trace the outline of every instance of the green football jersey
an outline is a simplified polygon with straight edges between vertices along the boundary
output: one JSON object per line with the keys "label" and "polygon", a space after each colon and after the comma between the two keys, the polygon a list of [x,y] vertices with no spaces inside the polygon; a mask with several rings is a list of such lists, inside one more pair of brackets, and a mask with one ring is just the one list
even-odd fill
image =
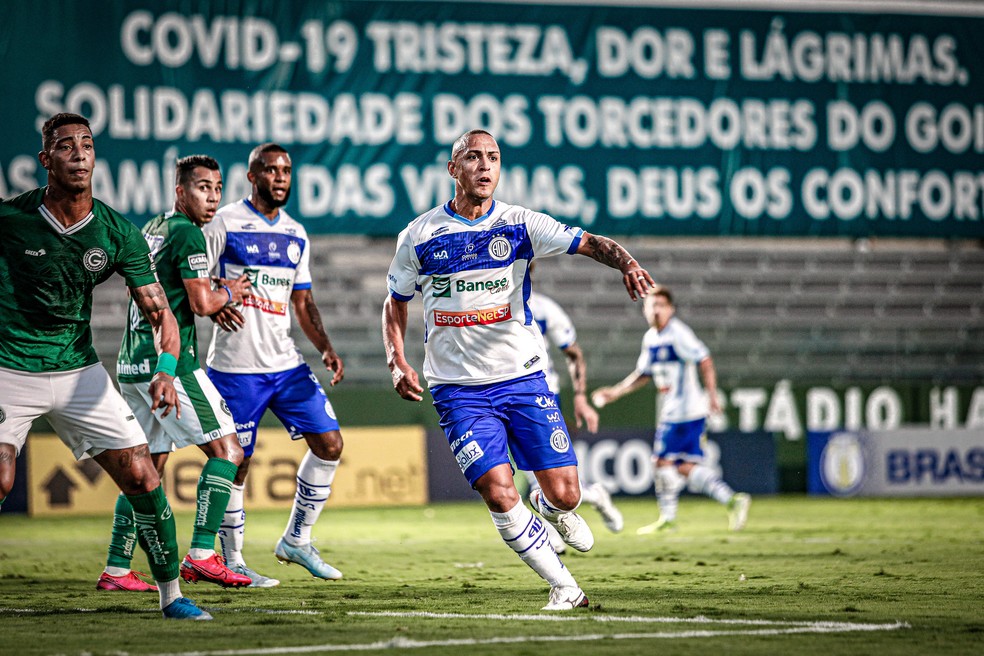
{"label": "green football jersey", "polygon": [[121,274],[131,289],[157,282],[147,245],[136,226],[99,200],[93,200],[93,210],[83,220],[66,229],[42,206],[46,188],[40,188],[0,202],[0,367],[27,372],[71,371],[98,362],[90,328],[93,288],[115,273]]}
{"label": "green football jersey", "polygon": [[[182,375],[199,368],[195,319],[184,283],[185,279],[209,278],[205,237],[202,230],[182,213],[167,213],[155,217],[144,226],[143,233],[155,264],[159,280],[166,294],[179,329],[181,345],[176,375]],[[155,348],[152,327],[131,299],[128,306],[129,318],[123,337],[117,364],[117,377],[120,382],[132,383],[149,381],[156,367],[158,356]]]}

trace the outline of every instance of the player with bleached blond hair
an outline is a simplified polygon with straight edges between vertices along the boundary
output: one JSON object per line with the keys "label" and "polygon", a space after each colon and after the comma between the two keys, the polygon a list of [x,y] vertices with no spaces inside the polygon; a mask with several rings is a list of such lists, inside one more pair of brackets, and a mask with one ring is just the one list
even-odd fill
{"label": "player with bleached blond hair", "polygon": [[499,180],[501,154],[494,136],[483,130],[471,130],[454,142],[446,169],[455,182],[454,198],[414,219],[400,235],[388,275],[389,296],[384,300],[382,326],[385,351],[396,393],[409,401],[422,401],[422,389],[416,369],[406,360],[404,347],[410,299],[420,290],[425,310],[426,352],[423,369],[447,438],[463,475],[482,497],[505,544],[551,586],[546,610],[569,610],[589,605],[587,597],[551,546],[540,520],[524,505],[514,484],[510,451],[519,469],[534,471],[542,488],[532,492],[530,501],[541,517],[554,525],[568,546],[587,552],[595,542],[590,528],[575,511],[582,499],[574,451],[566,425],[542,374],[547,355],[543,339],[528,305],[531,286],[529,267],[534,258],[568,253],[585,255],[620,271],[630,298],[640,298],[653,282],[651,276],[616,241],[561,224],[548,215],[492,199]]}

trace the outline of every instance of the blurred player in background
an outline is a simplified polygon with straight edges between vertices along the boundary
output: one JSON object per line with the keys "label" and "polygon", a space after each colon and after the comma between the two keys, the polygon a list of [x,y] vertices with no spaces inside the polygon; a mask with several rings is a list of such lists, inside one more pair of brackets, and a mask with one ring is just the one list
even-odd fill
{"label": "blurred player in background", "polygon": [[[173,210],[156,216],[142,230],[180,333],[181,347],[174,382],[182,412],[180,421],[175,414],[159,417],[151,409],[153,403],[147,385],[158,362],[152,327],[131,298],[128,308],[129,321],[124,332],[116,372],[122,393],[147,436],[152,459],[161,478],[171,449],[196,444],[208,457],[198,481],[197,506],[190,550],[181,567],[181,577],[188,581],[205,581],[228,587],[250,586],[250,578],[229,570],[214,550],[216,533],[222,521],[234,478],[243,455],[229,408],[199,365],[195,316],[210,316],[231,303],[240,303],[250,292],[250,282],[244,275],[213,290],[208,267],[206,246],[201,227],[211,221],[222,198],[222,175],[218,164],[212,157],[193,155],[176,161],[175,200]],[[125,495],[118,496],[106,568],[98,580],[97,590],[153,590],[130,570],[136,533],[132,508]]]}
{"label": "blurred player in background", "polygon": [[180,346],[178,327],[157,278],[146,242],[131,222],[92,196],[92,174],[96,162],[94,142],[88,121],[80,115],[63,113],[52,116],[42,127],[42,150],[37,157],[47,172],[47,185],[0,203],[0,504],[13,487],[16,457],[24,445],[33,420],[43,416],[77,459],[92,457],[112,478],[133,508],[137,536],[159,588],[161,609],[166,619],[211,620],[211,616],[180,594],[178,550],[174,517],[148,450],[146,436],[100,362],[92,345],[91,322],[93,288],[117,273],[124,277],[134,304],[146,317],[154,336],[156,364],[147,384],[151,411],[181,415],[173,380]]}
{"label": "blurred player in background", "polygon": [[591,549],[594,539],[589,527],[574,511],[582,501],[575,456],[567,429],[542,373],[548,355],[527,303],[530,288],[529,263],[537,256],[580,253],[621,271],[630,298],[641,297],[653,282],[648,273],[615,241],[563,225],[547,215],[492,200],[500,176],[500,151],[495,139],[485,130],[472,130],[455,141],[447,168],[456,185],[453,199],[416,218],[400,235],[388,276],[389,293],[383,306],[382,329],[387,361],[397,393],[406,400],[421,401],[423,391],[416,371],[406,360],[404,347],[410,300],[419,288],[423,299],[426,325],[426,352],[424,372],[451,449],[465,477],[481,495],[504,542],[552,587],[545,610],[567,610],[588,605],[587,597],[552,548],[540,521],[522,502],[513,480],[510,451],[520,469],[534,471],[541,486],[530,495],[534,508],[557,529],[565,542],[581,552]]}
{"label": "blurred player in background", "polygon": [[[573,404],[576,426],[585,428],[591,433],[597,433],[599,416],[587,400],[586,363],[584,354],[577,340],[576,330],[569,316],[552,298],[532,290],[527,302],[536,324],[545,340],[547,355],[544,371],[548,387],[557,399],[557,409],[561,407],[559,375],[554,367],[549,348],[551,343],[557,346],[564,354],[573,389]],[[600,513],[606,528],[616,533],[623,529],[624,523],[621,513],[615,506],[607,489],[600,483],[585,485],[581,482],[582,501],[587,503]],[[566,545],[557,531],[548,521],[544,526],[556,553],[566,552]],[[539,486],[534,472],[526,471],[531,491]],[[531,276],[535,269],[535,263],[531,262],[529,268]]]}
{"label": "blurred player in background", "polygon": [[[751,500],[748,494],[734,492],[713,469],[703,464],[702,443],[706,436],[706,419],[709,411],[717,415],[721,410],[717,395],[716,371],[709,350],[687,325],[676,317],[672,294],[665,286],[651,288],[645,299],[644,313],[650,328],[643,337],[641,352],[634,371],[616,385],[595,390],[591,398],[596,407],[601,408],[626,395],[644,387],[652,380],[659,391],[659,412],[653,452],[655,490],[661,517],[655,522],[637,530],[640,535],[674,528],[680,492],[688,482],[692,491],[706,495],[727,506],[731,531],[745,527]],[[704,384],[702,389],[698,376],[698,368]]]}
{"label": "blurred player in background", "polygon": [[341,579],[342,573],[321,559],[318,549],[312,544],[311,531],[328,498],[344,444],[334,410],[317,378],[302,357],[291,336],[290,306],[304,333],[320,353],[325,367],[333,372],[331,386],[343,380],[344,367],[323,326],[313,295],[309,265],[310,244],[304,227],[283,210],[290,196],[293,169],[288,153],[279,145],[268,143],[256,147],[249,156],[247,174],[253,188],[249,197],[223,207],[204,229],[212,274],[224,278],[248,276],[254,293],[243,300],[242,313],[230,306],[218,313],[207,358],[208,374],[231,408],[244,451],[220,531],[224,555],[231,569],[252,579],[252,587],[274,587],[279,581],[256,573],[246,565],[242,554],[245,526],[244,485],[254,449],[260,420],[268,407],[284,425],[293,440],[304,439],[309,448],[296,473],[297,490],[289,522],[273,553],[283,563],[298,563],[318,579]]}

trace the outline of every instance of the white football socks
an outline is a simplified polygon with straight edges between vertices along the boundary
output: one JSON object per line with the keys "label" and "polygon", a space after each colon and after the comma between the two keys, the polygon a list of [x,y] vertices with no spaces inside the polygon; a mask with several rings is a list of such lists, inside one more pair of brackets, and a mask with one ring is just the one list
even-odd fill
{"label": "white football socks", "polygon": [[180,578],[176,578],[170,581],[155,581],[159,591],[161,609],[163,609],[179,598],[181,597],[179,582]]}
{"label": "white football socks", "polygon": [[734,495],[733,489],[711,469],[704,465],[697,465],[691,470],[688,478],[693,491],[701,493],[717,501],[722,504],[727,504]]}
{"label": "white football socks", "polygon": [[244,499],[244,485],[232,484],[230,498],[221,524],[218,533],[224,558],[228,567],[232,567],[236,565],[245,565],[242,554],[244,539],[245,522]]}
{"label": "white football socks", "polygon": [[542,521],[538,518],[520,501],[515,507],[503,514],[489,511],[497,530],[504,541],[517,555],[552,587],[563,586],[578,586],[575,580],[554,551],[543,528]]}
{"label": "white football socks", "polygon": [[297,489],[291,514],[283,536],[286,541],[294,546],[301,546],[310,543],[312,529],[331,493],[331,487],[339,461],[322,460],[308,450],[298,468],[296,477]]}

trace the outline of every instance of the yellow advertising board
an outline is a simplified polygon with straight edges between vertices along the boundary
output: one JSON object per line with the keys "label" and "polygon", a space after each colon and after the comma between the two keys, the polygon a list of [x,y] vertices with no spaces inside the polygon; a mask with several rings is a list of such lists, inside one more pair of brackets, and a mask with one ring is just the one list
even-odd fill
{"label": "yellow advertising board", "polygon": [[[427,469],[425,431],[418,426],[344,428],[344,450],[328,503],[329,507],[420,505],[427,503]],[[68,449],[53,434],[32,434],[29,439],[28,460],[28,505],[31,516],[70,514],[99,514],[112,513],[118,490],[109,476],[91,458],[76,462]],[[282,428],[261,428],[246,484],[246,505],[248,509],[290,508],[295,492],[295,472],[308,447],[303,440],[292,441]],[[165,472],[165,489],[174,510],[194,510],[198,477],[206,456],[194,446],[171,453]]]}

